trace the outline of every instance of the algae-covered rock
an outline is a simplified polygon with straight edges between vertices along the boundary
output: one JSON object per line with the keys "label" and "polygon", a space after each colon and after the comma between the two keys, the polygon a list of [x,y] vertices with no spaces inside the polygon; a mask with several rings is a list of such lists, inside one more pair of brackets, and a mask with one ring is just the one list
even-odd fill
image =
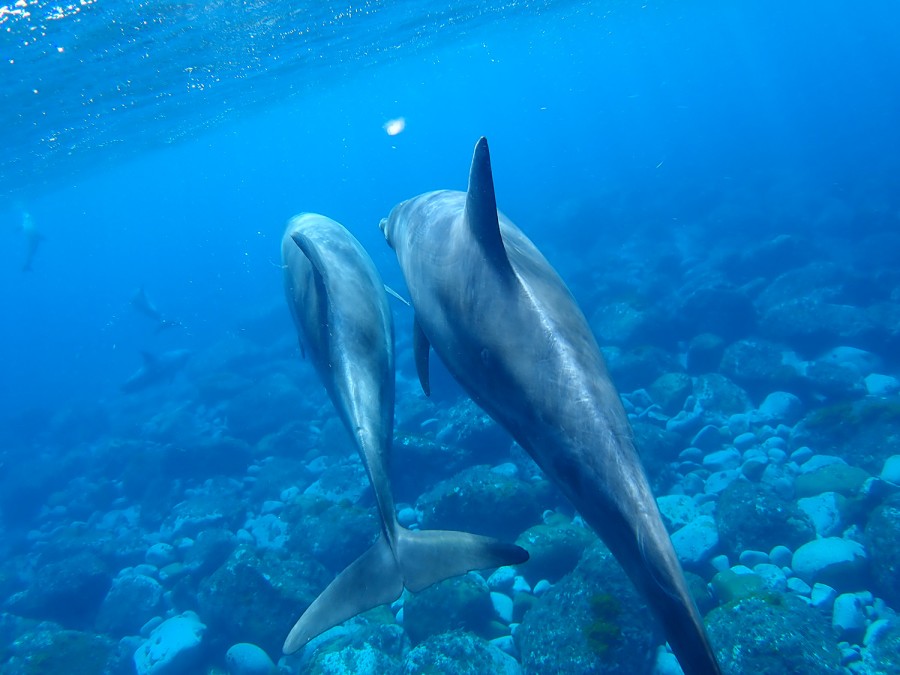
{"label": "algae-covered rock", "polygon": [[283,510],[279,520],[288,524],[286,530],[288,538],[284,548],[295,555],[303,556],[313,555],[318,562],[334,573],[341,571],[367,549],[378,535],[379,527],[374,509],[346,502],[335,502],[318,495],[301,495]]}
{"label": "algae-covered rock", "polygon": [[784,360],[785,346],[767,340],[756,338],[749,338],[732,343],[726,348],[721,360],[721,372],[749,391],[753,395],[761,397],[774,390],[785,389],[796,391],[802,388],[800,375],[798,370]]}
{"label": "algae-covered rock", "polygon": [[541,672],[565,674],[634,673],[649,672],[653,661],[654,649],[661,639],[649,610],[610,552],[599,542],[588,549],[575,570],[540,597],[539,602],[527,612],[514,637],[526,672]]}
{"label": "algae-covered rock", "polygon": [[817,409],[806,415],[796,428],[792,438],[795,445],[808,445],[820,453],[833,454],[844,458],[849,465],[856,466],[876,476],[882,469],[886,459],[896,453],[896,448],[900,446],[900,399],[892,398],[868,398],[857,401],[844,401]]}
{"label": "algae-covered rock", "polygon": [[665,373],[655,380],[649,387],[649,392],[653,401],[660,406],[667,415],[674,415],[683,408],[686,398],[692,393],[692,380],[687,374],[679,372]]}
{"label": "algae-covered rock", "polygon": [[823,620],[821,613],[802,600],[790,595],[770,592],[763,595],[753,595],[739,599],[712,610],[706,617],[707,631],[724,675],[744,675],[748,673],[806,675],[812,673],[827,675],[843,673],[840,653],[829,623]]}
{"label": "algae-covered rock", "polygon": [[440,483],[419,499],[417,506],[422,513],[422,527],[429,529],[448,529],[466,531],[510,540],[531,525],[540,521],[540,514],[548,506],[544,498],[550,494],[547,482],[530,483],[513,476],[495,472],[485,466],[477,466],[459,473],[451,479]]}
{"label": "algae-covered rock", "polygon": [[430,637],[410,651],[406,658],[402,671],[406,675],[418,675],[422,673],[432,673],[444,675],[480,675],[484,673],[499,675],[519,675],[523,670],[514,658],[483,639],[473,634],[459,631],[452,631]]}
{"label": "algae-covered rock", "polygon": [[64,630],[45,623],[30,631],[25,632],[6,647],[10,659],[0,667],[5,675],[49,675],[59,673],[70,675],[95,675],[106,672],[123,672],[114,670],[118,667],[115,643],[107,637],[73,630]]}
{"label": "algae-covered rock", "polygon": [[725,349],[725,342],[723,338],[711,333],[702,333],[690,339],[686,356],[686,366],[689,373],[694,374],[699,374],[717,371]]}
{"label": "algae-covered rock", "polygon": [[533,584],[542,579],[554,582],[573,570],[587,547],[597,540],[596,534],[584,527],[574,524],[566,518],[560,518],[555,523],[534,525],[520,535],[516,543],[528,551],[530,560],[519,566],[520,573]]}
{"label": "algae-covered rock", "polygon": [[782,498],[766,486],[745,481],[735,481],[721,493],[715,517],[721,543],[729,554],[736,558],[744,550],[769,550],[779,544],[794,548],[815,537],[815,530],[807,515],[793,503]]}
{"label": "algae-covered rock", "polygon": [[82,552],[67,560],[49,562],[38,569],[37,577],[41,581],[31,585],[25,590],[10,597],[4,606],[7,611],[29,618],[54,620],[70,628],[85,628],[91,624],[112,582],[106,566],[98,557],[88,552]]}
{"label": "algae-covered rock", "polygon": [[865,675],[895,675],[897,671],[897,664],[900,664],[900,624],[895,623],[885,630],[881,632],[869,643],[863,653],[863,660],[866,668]]}
{"label": "algae-covered rock", "polygon": [[355,618],[337,631],[335,636],[323,636],[319,647],[306,653],[308,662],[302,664],[299,672],[315,675],[346,675],[350,673],[362,675],[400,675],[403,671],[403,660],[409,649],[409,640],[402,628],[393,621],[393,617],[386,607],[378,607]]}
{"label": "algae-covered rock", "polygon": [[608,368],[619,391],[630,391],[647,386],[660,376],[678,369],[678,363],[671,353],[658,347],[647,345],[644,345],[626,350],[615,347],[603,348],[603,354],[606,359]]}
{"label": "algae-covered rock", "polygon": [[225,563],[211,575],[201,582],[197,595],[198,611],[208,625],[212,634],[227,643],[250,642],[258,645],[269,653],[280,653],[286,633],[306,608],[333,578],[322,566],[309,558],[296,558],[282,559],[272,554],[258,555],[245,546],[235,550]]}
{"label": "algae-covered rock", "polygon": [[490,625],[494,612],[489,589],[482,579],[476,575],[470,574],[447,579],[408,597],[404,604],[404,625],[408,635],[413,643],[420,643],[433,636],[453,630],[463,630],[490,637]]}
{"label": "algae-covered rock", "polygon": [[707,373],[697,377],[694,384],[694,394],[698,402],[704,410],[720,413],[726,416],[746,412],[752,408],[747,392],[728,378],[718,373]]}
{"label": "algae-covered rock", "polygon": [[760,594],[765,590],[765,584],[763,578],[756,574],[739,574],[730,569],[726,569],[716,574],[711,583],[718,599],[722,604]]}
{"label": "algae-covered rock", "polygon": [[871,565],[871,571],[876,583],[875,590],[893,607],[900,607],[900,498],[894,497],[876,509],[869,519],[865,532]]}
{"label": "algae-covered rock", "polygon": [[833,492],[849,497],[857,495],[871,474],[860,468],[840,463],[833,463],[803,474],[798,475],[795,481],[795,492],[798,497],[808,497],[829,492]]}
{"label": "algae-covered rock", "polygon": [[148,620],[162,613],[163,607],[163,588],[157,580],[142,574],[128,573],[117,576],[103,601],[95,624],[99,630],[116,636],[135,635]]}

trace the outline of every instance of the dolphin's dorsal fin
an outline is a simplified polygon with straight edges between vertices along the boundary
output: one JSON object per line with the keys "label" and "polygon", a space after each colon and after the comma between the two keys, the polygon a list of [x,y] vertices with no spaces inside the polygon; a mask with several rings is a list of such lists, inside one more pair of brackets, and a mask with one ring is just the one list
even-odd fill
{"label": "dolphin's dorsal fin", "polygon": [[417,318],[414,318],[413,329],[413,344],[414,358],[416,369],[423,391],[426,396],[430,396],[429,365],[429,358],[430,344],[428,339],[422,330]]}
{"label": "dolphin's dorsal fin", "polygon": [[489,148],[485,137],[481,137],[476,144],[471,166],[465,209],[465,218],[469,228],[479,243],[486,257],[498,267],[511,268],[501,236],[491,166]]}

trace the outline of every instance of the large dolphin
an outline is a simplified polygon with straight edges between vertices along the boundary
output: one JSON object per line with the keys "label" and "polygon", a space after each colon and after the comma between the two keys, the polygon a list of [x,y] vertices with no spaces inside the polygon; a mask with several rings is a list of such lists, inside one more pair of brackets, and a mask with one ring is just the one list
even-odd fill
{"label": "large dolphin", "polygon": [[411,532],[398,524],[389,479],[389,456],[393,433],[394,383],[393,323],[383,284],[374,264],[356,239],[340,224],[322,215],[304,213],[290,219],[282,240],[282,255],[287,301],[300,338],[341,419],[356,444],[374,491],[382,531],[373,546],[341,572],[301,616],[284,642],[284,653],[292,654],[322,632],[362,612],[397,599],[405,588],[415,592],[443,579],[473,570],[525,562],[528,556],[522,548],[490,538],[461,532],[428,530]]}
{"label": "large dolphin", "polygon": [[396,255],[408,286],[415,315],[413,344],[417,369],[424,391],[429,394],[428,357],[430,345],[472,398],[525,448],[609,547],[662,622],[668,640],[684,670],[690,674],[717,674],[720,670],[633,443],[629,422],[588,323],[563,281],[530,240],[497,209],[487,141],[481,137],[475,148],[467,192],[443,190],[424,194],[398,204],[380,226]]}

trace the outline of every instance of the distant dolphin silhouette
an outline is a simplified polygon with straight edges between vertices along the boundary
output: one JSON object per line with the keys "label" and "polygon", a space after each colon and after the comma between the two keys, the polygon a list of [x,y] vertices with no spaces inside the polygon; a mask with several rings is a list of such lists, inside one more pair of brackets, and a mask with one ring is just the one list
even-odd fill
{"label": "distant dolphin silhouette", "polygon": [[157,323],[157,332],[161,331],[168,328],[179,327],[184,327],[180,321],[166,319],[147,296],[144,288],[140,287],[133,295],[130,302],[131,306],[139,313],[151,319]]}
{"label": "distant dolphin silhouette", "polygon": [[290,219],[282,240],[285,290],[292,317],[314,365],[342,421],[352,437],[373,486],[382,531],[373,546],[341,572],[301,616],[284,642],[284,653],[293,653],[324,631],[364,611],[397,599],[405,588],[415,592],[441,580],[473,570],[525,562],[529,556],[523,548],[482,536],[456,531],[409,531],[398,524],[387,470],[393,432],[394,380],[393,324],[383,284],[373,263],[357,240],[340,224],[322,215],[304,213]]}
{"label": "distant dolphin silhouette", "polygon": [[380,226],[396,255],[407,283],[415,314],[413,342],[416,366],[425,393],[429,393],[428,368],[429,345],[433,347],[453,375],[476,402],[512,434],[563,492],[607,545],[660,619],[675,654],[687,674],[717,675],[720,670],[633,443],[629,422],[588,323],[563,281],[530,240],[497,209],[487,141],[482,137],[475,147],[467,192],[441,191],[427,193],[398,204]]}
{"label": "distant dolphin silhouette", "polygon": [[170,380],[183,369],[191,354],[190,350],[180,349],[165,352],[155,355],[142,351],[143,365],[120,386],[121,390],[126,393],[136,392],[165,381]]}
{"label": "distant dolphin silhouette", "polygon": [[32,270],[33,262],[38,249],[46,237],[37,229],[30,214],[26,212],[22,216],[21,230],[25,238],[26,245],[25,256],[22,271],[27,272]]}

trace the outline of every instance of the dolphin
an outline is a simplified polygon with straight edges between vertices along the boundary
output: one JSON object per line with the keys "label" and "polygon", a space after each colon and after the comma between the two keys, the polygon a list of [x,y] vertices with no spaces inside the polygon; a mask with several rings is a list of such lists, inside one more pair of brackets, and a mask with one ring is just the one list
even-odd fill
{"label": "dolphin", "polygon": [[403,528],[398,522],[389,481],[389,456],[393,433],[395,375],[392,318],[382,280],[364,248],[340,223],[318,214],[302,213],[289,220],[282,242],[285,294],[298,334],[343,423],[353,439],[373,488],[381,526],[377,541],[333,580],[305,611],[287,636],[283,649],[286,655],[297,651],[322,632],[362,612],[397,599],[405,588],[415,593],[439,581],[472,570],[522,563],[529,558],[525,549],[487,537],[461,532],[432,530],[416,531]]}
{"label": "dolphin", "polygon": [[142,351],[143,365],[120,386],[122,392],[129,393],[136,392],[172,378],[184,367],[191,354],[190,350],[178,349],[155,355]]}
{"label": "dolphin", "polygon": [[26,246],[25,256],[22,271],[25,272],[31,271],[34,259],[41,244],[45,238],[43,234],[37,229],[30,214],[26,212],[22,217],[21,230],[25,238]]}
{"label": "dolphin", "polygon": [[603,540],[659,617],[675,655],[687,674],[718,674],[720,670],[637,453],[628,419],[587,321],[564,282],[531,241],[497,209],[487,140],[482,137],[475,146],[467,192],[445,190],[426,193],[398,204],[379,224],[401,267],[414,310],[413,347],[418,375],[425,393],[429,395],[428,360],[431,346],[470,396],[524,448]]}
{"label": "dolphin", "polygon": [[130,302],[131,306],[139,313],[151,319],[157,323],[157,332],[161,331],[167,328],[180,327],[184,325],[179,321],[166,319],[160,311],[149,298],[146,293],[144,288],[140,287],[133,295]]}

